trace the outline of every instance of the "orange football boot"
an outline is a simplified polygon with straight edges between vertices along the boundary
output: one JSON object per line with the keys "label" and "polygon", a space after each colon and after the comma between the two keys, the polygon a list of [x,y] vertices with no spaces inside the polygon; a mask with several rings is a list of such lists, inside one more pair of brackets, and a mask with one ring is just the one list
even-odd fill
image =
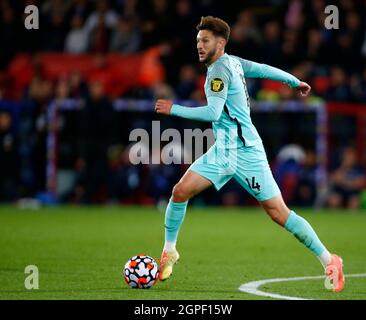
{"label": "orange football boot", "polygon": [[332,291],[335,292],[340,292],[343,290],[345,283],[345,277],[343,271],[343,262],[342,258],[334,254],[332,254],[331,262],[328,264],[325,270],[326,277],[326,281],[327,281],[332,284]]}

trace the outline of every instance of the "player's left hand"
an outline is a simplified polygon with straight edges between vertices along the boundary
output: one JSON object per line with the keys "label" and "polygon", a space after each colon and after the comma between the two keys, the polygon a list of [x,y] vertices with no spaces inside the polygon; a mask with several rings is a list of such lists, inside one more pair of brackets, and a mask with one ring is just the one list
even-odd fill
{"label": "player's left hand", "polygon": [[297,88],[300,92],[301,96],[305,96],[304,97],[308,95],[309,94],[311,90],[311,86],[305,82],[302,82],[302,80]]}
{"label": "player's left hand", "polygon": [[155,111],[160,114],[170,115],[168,114],[170,114],[173,103],[171,100],[158,99],[155,104]]}

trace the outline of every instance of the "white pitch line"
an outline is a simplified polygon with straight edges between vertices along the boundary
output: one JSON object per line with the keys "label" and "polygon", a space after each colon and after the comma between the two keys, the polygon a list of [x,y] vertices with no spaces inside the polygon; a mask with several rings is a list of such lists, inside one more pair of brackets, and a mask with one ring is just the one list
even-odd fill
{"label": "white pitch line", "polygon": [[[262,291],[257,288],[265,284],[278,282],[297,281],[316,279],[325,279],[324,275],[321,276],[306,276],[302,277],[282,278],[268,279],[256,281],[249,282],[245,284],[243,284],[239,287],[239,291],[260,296],[269,297],[278,299],[293,300],[313,300],[299,297],[294,297],[288,296],[272,293]],[[359,274],[350,274],[344,276],[347,277],[366,277],[366,273]]]}

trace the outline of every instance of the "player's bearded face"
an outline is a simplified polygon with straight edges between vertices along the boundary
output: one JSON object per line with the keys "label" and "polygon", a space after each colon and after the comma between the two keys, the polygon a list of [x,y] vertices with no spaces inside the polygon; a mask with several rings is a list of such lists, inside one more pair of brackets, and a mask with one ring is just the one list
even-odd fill
{"label": "player's bearded face", "polygon": [[217,46],[218,42],[215,36],[209,31],[205,30],[201,30],[198,34],[197,39],[197,48],[199,57],[199,61],[206,64],[210,64],[217,51]]}
{"label": "player's bearded face", "polygon": [[216,48],[214,48],[212,49],[206,53],[206,57],[202,60],[201,59],[200,57],[200,62],[202,62],[206,64],[210,64],[212,60],[216,53]]}

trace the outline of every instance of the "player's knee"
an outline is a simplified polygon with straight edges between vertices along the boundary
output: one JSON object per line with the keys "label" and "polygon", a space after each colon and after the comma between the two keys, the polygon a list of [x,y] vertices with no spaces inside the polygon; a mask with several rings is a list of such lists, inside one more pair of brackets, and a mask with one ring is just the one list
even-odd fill
{"label": "player's knee", "polygon": [[190,199],[191,195],[188,189],[181,183],[179,183],[174,186],[172,194],[173,200],[175,202],[184,202]]}

